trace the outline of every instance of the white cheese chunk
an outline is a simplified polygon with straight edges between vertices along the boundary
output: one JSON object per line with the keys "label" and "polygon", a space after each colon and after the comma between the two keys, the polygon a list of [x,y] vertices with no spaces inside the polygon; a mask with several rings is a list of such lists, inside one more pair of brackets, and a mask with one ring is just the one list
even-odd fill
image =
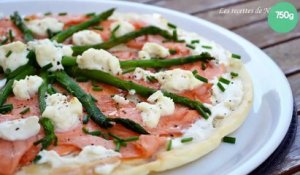
{"label": "white cheese chunk", "polygon": [[19,41],[17,41],[4,45],[0,46],[0,65],[3,69],[5,71],[9,69],[10,71],[14,71],[15,70],[19,67],[26,64],[29,60],[27,58],[27,54],[30,52],[27,50],[27,46],[23,43]]}
{"label": "white cheese chunk", "polygon": [[54,33],[57,32],[62,31],[64,26],[64,23],[61,22],[55,18],[50,17],[46,17],[41,19],[37,19],[26,21],[25,22],[26,26],[35,34],[41,36],[47,36],[47,30],[49,30]]}
{"label": "white cheese chunk", "polygon": [[[118,37],[126,34],[130,32],[133,32],[135,29],[135,27],[130,23],[126,21],[122,20],[118,20],[118,21],[112,23],[110,27],[110,30],[113,31],[115,30],[115,36]],[[118,27],[118,29],[115,28]]]}
{"label": "white cheese chunk", "polygon": [[157,79],[161,86],[161,89],[168,90],[166,91],[177,93],[187,90],[192,90],[196,88],[202,84],[202,82],[196,78],[194,76],[192,72],[187,70],[177,69],[170,70],[166,71],[162,71],[157,73],[153,73],[149,71],[140,68],[136,68],[133,74],[134,75],[134,79],[139,80],[149,81],[147,77],[151,76]]}
{"label": "white cheese chunk", "polygon": [[161,88],[170,92],[178,93],[186,90],[192,90],[202,84],[202,82],[195,78],[192,72],[187,70],[177,69],[172,69],[174,70],[170,70],[157,73],[155,77],[159,82],[161,84]]}
{"label": "white cheese chunk", "polygon": [[[61,156],[56,152],[52,150],[50,151],[44,150],[39,153],[41,157],[41,159],[36,163],[39,164],[47,164],[51,166],[51,168],[56,168],[71,165],[79,165],[89,163],[93,161],[102,160],[107,158],[116,157],[121,157],[121,154],[113,150],[104,148],[103,146],[98,145],[96,146],[87,146],[83,148],[81,152],[77,155],[63,156]],[[98,173],[100,173],[100,169],[99,167]]]}
{"label": "white cheese chunk", "polygon": [[38,134],[39,130],[40,130],[39,119],[37,116],[31,116],[23,119],[19,119],[10,121],[7,121],[0,123],[0,138],[6,140],[12,141],[19,140],[25,140],[29,138]]}
{"label": "white cheese chunk", "polygon": [[172,99],[163,95],[164,94],[160,91],[157,91],[151,95],[147,100],[148,102],[153,103],[158,106],[160,110],[160,114],[161,116],[170,115],[174,113],[175,109],[175,105]]}
{"label": "white cheese chunk", "polygon": [[91,45],[98,44],[103,42],[102,37],[97,33],[93,31],[89,30],[83,30],[78,32],[77,31],[74,35],[73,33],[72,40],[74,45],[82,46],[83,45]]}
{"label": "white cheese chunk", "polygon": [[151,57],[149,53],[143,50],[142,50],[138,52],[138,55],[139,59],[143,60],[147,60],[151,59]]}
{"label": "white cheese chunk", "polygon": [[71,45],[66,45],[55,43],[57,47],[61,47],[62,49],[63,56],[72,56],[73,52],[72,47],[71,49]]}
{"label": "white cheese chunk", "polygon": [[122,72],[118,58],[114,56],[110,53],[102,49],[98,50],[91,48],[84,52],[83,53],[81,56],[78,56],[77,61],[79,68],[84,69],[95,70],[99,70],[104,71],[110,73],[114,75],[120,74]]}
{"label": "white cheese chunk", "polygon": [[134,89],[130,89],[132,90],[129,90],[128,94],[126,95],[126,99],[131,102],[135,104],[139,103],[141,101],[139,96],[137,94],[136,96],[136,91]]}
{"label": "white cheese chunk", "polygon": [[151,76],[155,77],[156,76],[155,73],[153,73],[149,71],[142,69],[138,67],[139,68],[136,68],[133,74],[134,75],[134,79],[139,80],[149,81],[148,80],[148,78],[146,77]]}
{"label": "white cheese chunk", "polygon": [[111,98],[117,103],[120,104],[125,105],[129,103],[129,100],[127,99],[125,99],[125,97],[119,95],[115,95]]}
{"label": "white cheese chunk", "polygon": [[142,111],[141,114],[141,115],[143,122],[147,127],[154,128],[156,127],[159,121],[160,117],[160,110],[158,106],[154,104],[150,104],[146,102],[140,102],[142,103],[138,103],[136,106],[138,110]]}
{"label": "white cheese chunk", "polygon": [[35,51],[37,63],[38,63],[40,67],[42,67],[47,65],[51,63],[53,65],[52,66],[49,70],[51,71],[62,70],[64,69],[61,63],[63,55],[64,56],[70,56],[72,55],[72,51],[69,45],[65,45],[59,44],[54,41],[50,41],[49,39],[44,39],[42,40],[38,40],[32,41],[28,43],[30,49],[32,49]]}
{"label": "white cheese chunk", "polygon": [[69,102],[65,95],[58,93],[50,95],[46,99],[46,108],[42,115],[42,117],[46,117],[52,120],[54,124],[56,131],[60,132],[64,132],[69,130],[75,127],[79,124],[79,119],[81,115],[82,117],[83,111],[82,105],[76,97],[73,97]]}
{"label": "white cheese chunk", "polygon": [[17,99],[25,100],[29,99],[37,93],[39,88],[42,84],[43,83],[43,79],[40,77],[35,75],[33,76],[26,76],[25,79],[17,80],[14,81],[13,86],[13,92]]}
{"label": "white cheese chunk", "polygon": [[130,95],[135,95],[136,93],[137,92],[133,89],[129,90],[129,92]]}
{"label": "white cheese chunk", "polygon": [[151,128],[155,128],[159,122],[161,116],[170,115],[174,113],[175,109],[175,105],[172,99],[168,97],[165,97],[161,91],[158,91],[154,93],[146,100],[151,103],[144,102],[138,103],[136,107],[137,107],[137,109],[141,111],[141,115],[143,122],[146,126]]}
{"label": "white cheese chunk", "polygon": [[[168,49],[156,43],[150,42],[146,42],[148,43],[145,43],[141,51],[139,52],[147,52],[148,54],[148,55],[147,55],[145,56],[145,53],[139,53],[140,59],[147,59],[149,55],[152,59],[154,57],[158,57],[162,58],[166,57],[170,55],[170,53]],[[147,58],[142,58],[145,57],[146,57]]]}

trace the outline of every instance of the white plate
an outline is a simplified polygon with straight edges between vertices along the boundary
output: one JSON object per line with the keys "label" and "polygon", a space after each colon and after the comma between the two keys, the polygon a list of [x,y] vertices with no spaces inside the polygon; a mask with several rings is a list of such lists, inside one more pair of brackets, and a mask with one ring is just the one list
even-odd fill
{"label": "white plate", "polygon": [[240,129],[231,135],[237,137],[237,143],[234,145],[224,143],[216,150],[199,160],[182,167],[163,173],[161,174],[172,174],[176,175],[189,174],[245,174],[256,168],[260,164],[273,152],[282,140],[287,131],[292,115],[293,100],[291,90],[287,80],[282,72],[274,62],[263,52],[258,48],[243,38],[221,27],[201,19],[197,18],[178,12],[166,9],[141,4],[117,1],[81,0],[62,0],[58,1],[50,0],[45,0],[41,1],[35,0],[1,0],[0,5],[0,12],[7,16],[16,10],[23,14],[30,14],[40,12],[68,12],[75,13],[98,12],[113,7],[117,7],[119,11],[127,12],[150,13],[160,13],[173,23],[189,31],[196,32],[219,43],[233,52],[241,55],[252,78],[254,86],[254,105],[247,119]]}

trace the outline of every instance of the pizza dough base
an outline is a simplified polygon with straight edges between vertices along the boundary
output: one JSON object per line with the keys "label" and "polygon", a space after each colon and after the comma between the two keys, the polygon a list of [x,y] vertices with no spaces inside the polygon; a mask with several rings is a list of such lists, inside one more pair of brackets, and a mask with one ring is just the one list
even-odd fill
{"label": "pizza dough base", "polygon": [[[167,151],[163,151],[159,153],[153,160],[138,160],[122,161],[120,165],[111,173],[117,175],[145,175],[151,172],[159,172],[178,167],[198,159],[203,156],[207,154],[218,147],[221,142],[223,137],[231,133],[241,126],[241,125],[248,115],[249,111],[252,106],[253,91],[251,79],[245,69],[244,65],[242,65],[239,71],[239,76],[243,83],[244,96],[240,106],[227,117],[223,119],[220,127],[215,129],[208,139],[197,143],[193,143],[187,144],[181,147]],[[112,159],[96,161],[82,165],[67,166],[55,169],[51,169],[49,165],[41,165],[33,164],[23,168],[16,174],[21,175],[32,175],[49,174],[53,175],[80,174],[87,174],[85,175],[95,174],[94,170],[97,165],[105,164],[110,163],[115,163],[119,161],[118,159]]]}

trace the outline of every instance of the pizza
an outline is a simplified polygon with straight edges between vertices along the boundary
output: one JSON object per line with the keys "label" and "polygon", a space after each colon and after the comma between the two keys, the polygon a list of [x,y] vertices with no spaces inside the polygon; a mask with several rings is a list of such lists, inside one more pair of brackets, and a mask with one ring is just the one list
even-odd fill
{"label": "pizza", "polygon": [[228,136],[240,126],[246,118],[252,104],[252,82],[238,53],[232,53],[216,43],[198,34],[183,30],[158,14],[121,13],[111,9],[100,13],[91,13],[79,15],[64,13],[50,13],[22,16],[17,12],[0,19],[0,114],[0,174],[6,175],[11,174],[104,174],[141,175],[173,169],[198,159],[212,151],[223,142],[235,143],[236,138]]}

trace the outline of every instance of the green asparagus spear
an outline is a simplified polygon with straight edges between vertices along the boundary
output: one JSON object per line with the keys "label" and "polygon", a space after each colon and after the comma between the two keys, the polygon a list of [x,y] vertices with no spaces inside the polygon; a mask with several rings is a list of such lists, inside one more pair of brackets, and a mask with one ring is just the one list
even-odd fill
{"label": "green asparagus spear", "polygon": [[59,33],[52,37],[52,40],[55,40],[60,43],[64,41],[74,33],[87,28],[93,25],[100,23],[100,22],[105,20],[110,16],[112,15],[115,9],[110,9],[100,14],[93,17],[89,20],[85,22],[81,23],[77,25],[75,25]]}
{"label": "green asparagus spear", "polygon": [[53,145],[57,145],[57,136],[55,134],[54,124],[52,122],[49,118],[44,117],[39,120],[39,121],[44,130],[45,136],[45,137],[35,142],[34,145],[42,144],[42,149],[46,149],[48,147],[53,143],[55,144]]}
{"label": "green asparagus spear", "polygon": [[[179,58],[169,59],[165,59],[155,58],[148,60],[136,60],[120,61],[120,65],[122,69],[127,69],[139,67],[146,68],[159,68],[170,67],[175,65],[179,65],[191,63],[198,61],[201,61],[206,62],[210,60],[215,59],[209,55],[211,54],[205,52],[199,55],[196,55]],[[62,60],[62,64],[65,66],[74,66],[78,63],[76,63],[76,57],[64,56]]]}
{"label": "green asparagus spear", "polygon": [[97,107],[94,101],[91,96],[81,89],[81,88],[77,83],[73,81],[73,79],[68,76],[65,72],[61,71],[60,72],[56,72],[54,73],[57,81],[66,89],[72,94],[77,97],[82,104],[93,121],[99,125],[100,127],[107,128],[111,127],[112,125],[107,118]]}
{"label": "green asparagus spear", "polygon": [[40,76],[43,80],[43,82],[41,86],[40,86],[38,90],[39,98],[39,103],[40,113],[42,114],[44,111],[46,107],[46,103],[45,99],[47,91],[48,79],[48,73],[46,71],[42,71],[40,75]]}
{"label": "green asparagus spear", "polygon": [[28,64],[24,65],[19,67],[15,70],[9,73],[6,73],[5,76],[7,79],[11,79],[15,77],[26,70],[28,68]]}
{"label": "green asparagus spear", "polygon": [[174,36],[172,35],[167,31],[154,26],[147,26],[149,27],[145,27],[137,31],[134,31],[126,34],[122,36],[110,39],[109,41],[94,45],[82,46],[73,46],[72,48],[75,56],[76,55],[80,54],[83,52],[89,49],[89,48],[102,49],[109,49],[120,44],[125,43],[131,40],[144,35],[160,35],[166,39],[170,40],[174,40]]}
{"label": "green asparagus spear", "polygon": [[175,65],[179,65],[191,63],[198,61],[202,61],[206,62],[209,60],[215,59],[209,55],[211,54],[209,54],[205,52],[199,55],[195,55],[181,58],[167,59],[159,59],[141,60],[136,60],[120,61],[120,66],[121,64],[122,69],[126,69],[138,67],[147,68],[159,68],[170,67]]}
{"label": "green asparagus spear", "polygon": [[[111,85],[124,90],[129,90],[127,91],[134,89],[136,92],[138,94],[145,97],[148,97],[157,91],[156,89],[149,88],[135,83],[131,81],[128,81],[120,79],[108,73],[102,71],[96,70],[86,70],[80,69],[77,67],[72,67],[74,68],[70,69],[70,73],[76,76],[77,75],[85,76],[86,77],[104,83]],[[196,110],[201,114],[203,118],[207,119],[210,114],[211,114],[210,110],[206,107],[200,102],[198,101],[192,100],[188,98],[174,94],[169,92],[163,91],[163,94],[168,97],[172,98],[174,102],[175,102]]]}
{"label": "green asparagus spear", "polygon": [[108,119],[114,122],[122,125],[127,128],[140,134],[149,134],[145,129],[138,124],[129,119],[123,118],[110,118],[112,119]]}
{"label": "green asparagus spear", "polygon": [[77,65],[76,58],[76,57],[67,56],[63,56],[62,61],[62,65],[65,66],[73,66]]}
{"label": "green asparagus spear", "polygon": [[15,80],[23,79],[24,78],[28,75],[34,74],[36,70],[33,66],[29,65],[26,65],[26,68],[24,70],[14,77],[8,80],[8,81],[4,87],[0,90],[0,106],[2,106],[11,92],[12,92],[12,87]]}
{"label": "green asparagus spear", "polygon": [[34,40],[33,34],[32,34],[31,30],[27,28],[27,27],[24,23],[23,19],[21,17],[18,12],[14,12],[10,17],[12,21],[17,27],[24,35],[24,40],[27,42]]}
{"label": "green asparagus spear", "polygon": [[13,105],[11,104],[6,104],[2,106],[0,106],[0,114],[4,114],[9,112],[13,109]]}

